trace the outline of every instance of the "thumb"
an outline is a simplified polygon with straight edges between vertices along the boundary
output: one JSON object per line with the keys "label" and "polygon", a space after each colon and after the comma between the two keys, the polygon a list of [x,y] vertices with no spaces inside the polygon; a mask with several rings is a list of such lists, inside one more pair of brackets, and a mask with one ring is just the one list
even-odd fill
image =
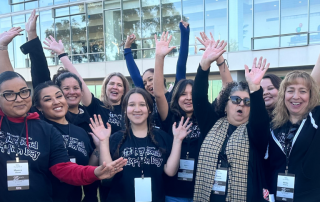
{"label": "thumb", "polygon": [[168,52],[170,52],[177,47],[175,47],[174,45],[174,47],[170,47],[169,49],[170,51]]}
{"label": "thumb", "polygon": [[245,74],[249,74],[249,68],[246,64],[245,67]]}

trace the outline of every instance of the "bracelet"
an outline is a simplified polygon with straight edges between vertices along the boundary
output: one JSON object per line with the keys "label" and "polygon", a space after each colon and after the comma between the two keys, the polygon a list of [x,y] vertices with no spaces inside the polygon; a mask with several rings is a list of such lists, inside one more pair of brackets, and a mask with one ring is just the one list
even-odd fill
{"label": "bracelet", "polygon": [[8,47],[6,46],[0,45],[0,50],[8,50]]}
{"label": "bracelet", "polygon": [[68,56],[68,54],[67,53],[63,53],[57,56],[59,57],[57,58],[61,59],[61,57]]}
{"label": "bracelet", "polygon": [[226,59],[221,63],[216,65],[219,66],[220,66],[224,64],[226,60]]}

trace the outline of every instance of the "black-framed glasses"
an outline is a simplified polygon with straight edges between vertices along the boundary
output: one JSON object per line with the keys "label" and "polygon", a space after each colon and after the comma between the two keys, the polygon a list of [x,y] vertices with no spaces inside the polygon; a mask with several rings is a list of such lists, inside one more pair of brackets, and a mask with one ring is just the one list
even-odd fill
{"label": "black-framed glasses", "polygon": [[243,98],[243,99],[238,96],[230,96],[229,98],[233,104],[240,104],[242,100],[244,104],[246,106],[250,106],[250,98]]}
{"label": "black-framed glasses", "polygon": [[26,99],[30,97],[31,93],[31,89],[22,89],[24,90],[20,90],[20,92],[9,92],[1,93],[0,96],[4,97],[7,101],[14,101],[16,100],[18,95],[19,95],[21,99]]}

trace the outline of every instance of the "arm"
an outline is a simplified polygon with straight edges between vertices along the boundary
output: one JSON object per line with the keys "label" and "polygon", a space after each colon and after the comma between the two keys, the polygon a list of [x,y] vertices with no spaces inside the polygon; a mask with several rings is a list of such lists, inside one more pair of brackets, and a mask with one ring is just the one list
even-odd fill
{"label": "arm", "polygon": [[131,49],[131,44],[135,41],[136,37],[133,33],[132,35],[128,36],[124,47],[124,54],[127,66],[127,68],[132,79],[136,87],[139,87],[144,89],[144,86],[143,81],[138,68],[134,60]]}
{"label": "arm", "polygon": [[163,75],[164,58],[171,50],[175,48],[176,47],[173,47],[169,48],[169,44],[171,40],[172,36],[170,36],[167,40],[168,35],[168,31],[165,35],[164,31],[159,42],[157,39],[157,37],[155,34],[156,50],[155,66],[154,77],[154,95],[155,97],[158,110],[161,119],[163,122],[166,118],[168,114],[168,103],[165,96],[165,89],[163,85],[164,76]]}
{"label": "arm", "polygon": [[176,77],[175,84],[179,82],[181,79],[185,79],[186,77],[186,66],[188,57],[189,43],[189,37],[190,31],[189,24],[186,22],[182,21],[179,23],[179,27],[181,32],[181,37],[180,46],[179,55],[177,63]]}
{"label": "arm", "polygon": [[8,31],[1,34],[0,35],[0,58],[1,64],[0,73],[7,71],[13,71],[13,69],[12,65],[10,61],[8,50],[7,51],[8,46],[15,36],[21,35],[23,35],[19,33],[23,31],[24,30],[19,27],[13,27]]}
{"label": "arm", "polygon": [[[81,76],[71,62],[68,56],[64,56],[60,58],[60,60],[66,69],[75,74],[78,76],[82,83],[82,87],[83,93],[81,101],[84,106],[89,106],[91,103],[92,99],[92,95],[89,89]],[[51,35],[49,40],[47,37],[46,41],[48,41],[43,43],[46,45],[48,46],[43,48],[54,51],[57,55],[59,55],[63,53],[65,53],[63,44],[61,40],[59,40],[59,44]]]}
{"label": "arm", "polygon": [[311,73],[311,75],[313,78],[317,83],[320,88],[320,54],[318,58],[318,59]]}
{"label": "arm", "polygon": [[174,137],[172,148],[170,155],[164,167],[164,172],[169,176],[174,176],[177,172],[179,167],[181,152],[181,147],[183,139],[192,131],[188,131],[192,125],[192,123],[191,122],[188,126],[189,121],[189,117],[184,123],[184,117],[181,117],[181,120],[178,127],[176,129],[176,123],[173,124],[172,129]]}

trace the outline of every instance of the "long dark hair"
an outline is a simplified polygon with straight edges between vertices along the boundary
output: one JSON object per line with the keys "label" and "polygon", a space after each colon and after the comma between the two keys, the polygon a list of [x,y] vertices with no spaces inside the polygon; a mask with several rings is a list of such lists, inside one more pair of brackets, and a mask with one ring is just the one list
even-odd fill
{"label": "long dark hair", "polygon": [[[150,72],[154,74],[154,68],[150,68],[146,70],[145,70],[142,75],[143,76],[146,72]],[[164,77],[164,86],[167,87],[166,83],[166,79]]]}
{"label": "long dark hair", "polygon": [[[176,85],[173,92],[172,97],[170,104],[170,109],[174,116],[172,117],[174,122],[179,122],[182,116],[186,117],[186,112],[180,108],[179,101],[180,96],[184,93],[187,85],[191,85],[193,89],[194,82],[193,80],[187,79],[181,79]],[[194,123],[195,119],[196,121],[195,116],[193,112],[192,119]]]}
{"label": "long dark hair", "polygon": [[61,87],[61,83],[67,78],[73,78],[77,81],[79,85],[81,90],[82,90],[82,83],[78,76],[75,74],[70,72],[66,69],[65,69],[62,67],[60,67],[57,72],[53,77],[52,81],[58,86]]}
{"label": "long dark hair", "polygon": [[0,87],[2,83],[6,81],[11,80],[15,78],[20,78],[24,80],[26,83],[26,81],[23,76],[16,72],[10,71],[6,71],[0,74]]}
{"label": "long dark hair", "polygon": [[119,156],[119,151],[121,146],[128,136],[131,138],[130,136],[131,126],[129,118],[127,116],[127,108],[129,99],[131,95],[136,93],[142,95],[146,103],[147,107],[150,112],[147,119],[148,135],[153,143],[157,146],[162,153],[166,151],[158,147],[158,144],[153,133],[152,132],[152,119],[153,105],[153,101],[150,95],[146,90],[139,88],[133,88],[126,94],[123,100],[122,105],[122,111],[124,112],[125,130],[125,131],[122,138],[117,147],[117,149],[115,153],[114,154],[114,158],[118,158],[120,155]]}
{"label": "long dark hair", "polygon": [[274,74],[267,74],[262,78],[265,79],[270,79],[271,82],[274,87],[278,90],[279,90],[281,82],[282,82],[282,79],[276,75]]}

